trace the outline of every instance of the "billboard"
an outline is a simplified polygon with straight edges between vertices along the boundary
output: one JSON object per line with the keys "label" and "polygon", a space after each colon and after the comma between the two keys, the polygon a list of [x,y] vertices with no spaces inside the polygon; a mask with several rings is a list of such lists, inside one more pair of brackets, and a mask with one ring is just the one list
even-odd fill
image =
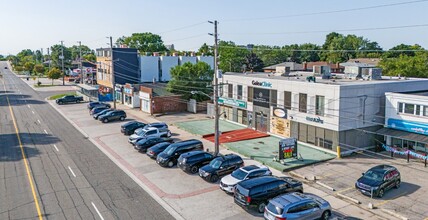
{"label": "billboard", "polygon": [[295,138],[288,138],[284,139],[281,139],[279,142],[279,160],[292,158],[297,158],[297,139]]}

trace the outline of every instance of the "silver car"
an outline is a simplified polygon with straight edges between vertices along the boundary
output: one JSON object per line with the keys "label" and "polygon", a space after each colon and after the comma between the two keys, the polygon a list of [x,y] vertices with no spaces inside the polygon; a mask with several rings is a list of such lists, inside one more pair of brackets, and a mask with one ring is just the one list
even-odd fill
{"label": "silver car", "polygon": [[282,195],[271,199],[265,209],[264,215],[264,219],[271,220],[281,219],[294,220],[321,219],[326,220],[330,218],[331,214],[331,207],[329,203],[325,200],[315,195],[311,194],[304,194],[296,192]]}

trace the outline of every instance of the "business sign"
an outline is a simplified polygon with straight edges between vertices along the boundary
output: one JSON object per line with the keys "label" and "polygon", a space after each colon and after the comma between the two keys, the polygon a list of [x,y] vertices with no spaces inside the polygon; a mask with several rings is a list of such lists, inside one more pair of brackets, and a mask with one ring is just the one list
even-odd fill
{"label": "business sign", "polygon": [[392,119],[390,118],[387,123],[388,125],[388,127],[399,130],[426,135],[428,135],[428,124],[421,123],[409,121],[400,120],[396,119]]}
{"label": "business sign", "polygon": [[307,116],[306,119],[308,121],[309,121],[322,124],[324,123],[324,120],[319,117],[311,117]]}
{"label": "business sign", "polygon": [[271,106],[269,104],[270,100],[270,90],[266,89],[258,88],[254,88],[253,91],[253,104],[257,106],[268,108]]}
{"label": "business sign", "polygon": [[133,93],[133,89],[131,88],[125,88],[127,87],[123,88],[124,93],[128,95],[131,95],[132,97]]}
{"label": "business sign", "polygon": [[272,83],[266,81],[262,81],[252,80],[252,85],[257,86],[265,87],[270,88],[272,88]]}
{"label": "business sign", "polygon": [[287,118],[287,110],[286,110],[282,108],[274,108],[273,111],[273,115],[276,117],[283,118]]}
{"label": "business sign", "polygon": [[290,121],[284,118],[275,117],[271,117],[270,124],[270,132],[274,134],[279,135],[283,137],[290,137]]}
{"label": "business sign", "polygon": [[284,139],[281,139],[279,142],[279,160],[292,158],[297,158],[297,139],[295,138],[288,138]]}
{"label": "business sign", "polygon": [[242,108],[247,108],[247,103],[245,101],[232,99],[228,98],[224,98],[220,97],[218,99],[218,103],[221,104],[237,107]]}

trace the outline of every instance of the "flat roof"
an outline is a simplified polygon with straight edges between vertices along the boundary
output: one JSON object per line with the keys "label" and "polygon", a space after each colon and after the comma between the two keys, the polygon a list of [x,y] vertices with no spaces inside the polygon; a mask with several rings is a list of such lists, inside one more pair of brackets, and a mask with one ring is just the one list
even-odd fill
{"label": "flat roof", "polygon": [[[394,82],[417,81],[428,80],[424,78],[411,78],[383,76],[381,80],[357,80],[354,78],[349,79],[345,77],[345,74],[332,73],[332,78],[328,79],[324,79],[320,76],[316,76],[316,83],[328,84],[335,85],[347,85],[370,84],[390,83]],[[252,73],[246,72],[248,73],[227,72],[222,75],[229,76],[236,76],[248,78],[267,79],[288,81],[303,82],[307,82],[306,77],[313,76],[313,72],[296,71],[298,72],[291,72],[289,76],[283,76],[279,73],[268,73],[260,72]]]}
{"label": "flat roof", "polygon": [[406,92],[400,92],[400,94],[416,95],[419,96],[428,96],[428,90],[424,90],[422,91]]}

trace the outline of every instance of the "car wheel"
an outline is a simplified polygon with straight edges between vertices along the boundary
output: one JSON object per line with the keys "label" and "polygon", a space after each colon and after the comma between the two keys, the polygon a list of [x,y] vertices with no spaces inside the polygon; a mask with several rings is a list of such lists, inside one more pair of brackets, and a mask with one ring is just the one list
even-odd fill
{"label": "car wheel", "polygon": [[125,119],[122,115],[120,118],[121,121],[124,121]]}
{"label": "car wheel", "polygon": [[59,101],[58,104],[61,105],[64,103],[61,101]]}
{"label": "car wheel", "polygon": [[190,172],[193,174],[199,173],[198,172],[199,168],[197,166],[193,166],[190,168]]}
{"label": "car wheel", "polygon": [[400,188],[401,181],[399,180],[397,180],[395,184],[395,188],[397,189]]}
{"label": "car wheel", "polygon": [[329,219],[331,214],[330,211],[324,211],[322,214],[321,219],[324,220],[328,220]]}
{"label": "car wheel", "polygon": [[259,203],[257,207],[257,209],[259,213],[263,213],[265,209],[266,205],[263,201],[262,203]]}
{"label": "car wheel", "polygon": [[107,118],[103,120],[104,123],[108,123],[109,120]]}
{"label": "car wheel", "polygon": [[384,193],[384,189],[380,189],[378,193],[378,197],[381,198],[383,197]]}
{"label": "car wheel", "polygon": [[169,161],[167,164],[168,167],[170,168],[174,166],[174,162],[173,161]]}
{"label": "car wheel", "polygon": [[210,181],[214,183],[218,181],[219,179],[220,178],[216,175],[212,175],[214,176],[211,176]]}

